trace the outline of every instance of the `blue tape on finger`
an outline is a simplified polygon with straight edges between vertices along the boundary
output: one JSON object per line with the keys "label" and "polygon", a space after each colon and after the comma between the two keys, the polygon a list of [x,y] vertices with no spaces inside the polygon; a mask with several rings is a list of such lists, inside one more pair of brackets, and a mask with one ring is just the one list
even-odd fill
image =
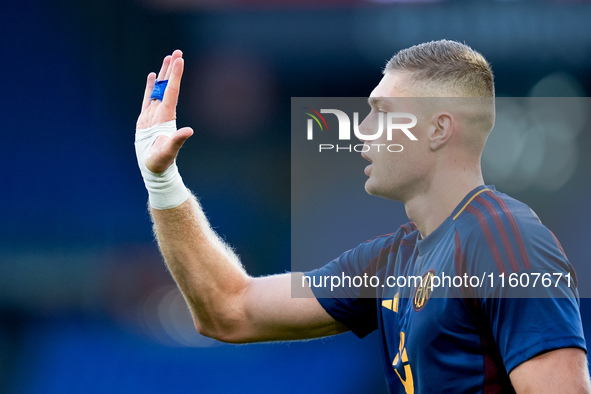
{"label": "blue tape on finger", "polygon": [[155,81],[155,85],[151,95],[151,99],[163,100],[164,92],[167,86],[168,80],[163,80],[159,81]]}

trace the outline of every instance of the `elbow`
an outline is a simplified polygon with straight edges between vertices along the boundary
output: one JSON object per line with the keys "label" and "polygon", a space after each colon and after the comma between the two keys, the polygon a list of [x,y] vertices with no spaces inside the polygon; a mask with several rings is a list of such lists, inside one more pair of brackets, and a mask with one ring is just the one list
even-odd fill
{"label": "elbow", "polygon": [[216,340],[222,342],[232,344],[242,344],[252,342],[248,339],[247,330],[239,321],[233,320],[223,320],[219,319],[214,322],[210,321],[208,322],[204,322],[194,317],[193,319],[195,328],[198,333],[202,335]]}
{"label": "elbow", "polygon": [[195,329],[202,335],[222,342],[235,344],[252,342],[253,336],[249,334],[252,327],[244,302],[244,293],[247,287],[243,285],[239,292],[231,296],[217,297],[209,300],[209,302],[189,303]]}
{"label": "elbow", "polygon": [[202,335],[216,340],[222,342],[232,344],[241,344],[250,342],[245,336],[240,334],[238,330],[229,328],[215,327],[215,328],[200,324],[196,322],[195,327],[198,333]]}

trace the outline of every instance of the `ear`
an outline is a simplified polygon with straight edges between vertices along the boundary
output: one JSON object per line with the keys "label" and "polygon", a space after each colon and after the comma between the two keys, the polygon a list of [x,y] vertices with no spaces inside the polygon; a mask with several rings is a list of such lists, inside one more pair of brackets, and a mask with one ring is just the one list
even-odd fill
{"label": "ear", "polygon": [[447,112],[441,112],[434,114],[432,119],[432,123],[429,129],[429,145],[431,150],[435,151],[441,149],[448,141],[452,135],[453,131],[455,125],[453,116]]}

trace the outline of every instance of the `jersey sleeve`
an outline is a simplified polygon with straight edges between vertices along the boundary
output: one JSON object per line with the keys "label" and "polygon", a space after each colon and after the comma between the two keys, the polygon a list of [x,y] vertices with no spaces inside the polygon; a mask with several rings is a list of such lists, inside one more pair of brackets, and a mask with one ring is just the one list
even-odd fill
{"label": "jersey sleeve", "polygon": [[368,285],[367,278],[372,275],[376,275],[380,258],[383,258],[384,250],[389,250],[396,236],[388,235],[360,244],[355,248],[347,251],[321,268],[308,272],[304,274],[319,302],[332,317],[346,326],[358,337],[363,338],[377,328],[377,322],[376,289]]}
{"label": "jersey sleeve", "polygon": [[578,299],[570,298],[490,298],[483,301],[482,306],[490,327],[491,333],[495,340],[508,373],[520,364],[538,355],[552,350],[571,347],[580,348],[586,351],[586,347],[579,310],[579,304]]}
{"label": "jersey sleeve", "polygon": [[574,347],[586,350],[575,273],[556,237],[533,215],[516,215],[506,222],[480,221],[481,231],[471,231],[463,243],[467,269],[484,280],[481,287],[474,290],[480,309],[479,317],[484,319],[484,324],[495,341],[508,373],[518,365],[542,353],[561,348]]}

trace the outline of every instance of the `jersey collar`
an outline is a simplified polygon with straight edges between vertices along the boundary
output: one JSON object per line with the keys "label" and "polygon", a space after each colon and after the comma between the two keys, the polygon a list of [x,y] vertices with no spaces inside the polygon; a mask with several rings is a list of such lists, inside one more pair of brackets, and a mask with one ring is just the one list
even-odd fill
{"label": "jersey collar", "polygon": [[464,210],[472,201],[476,196],[487,191],[497,191],[493,185],[481,185],[474,189],[469,193],[464,198],[458,205],[454,210],[451,215],[452,220],[456,220],[458,217]]}
{"label": "jersey collar", "polygon": [[495,187],[491,185],[481,185],[467,194],[454,210],[450,216],[435,230],[425,238],[420,239],[420,235],[417,235],[417,240],[416,245],[418,249],[419,255],[423,255],[437,245],[445,235],[451,227],[454,221],[472,201],[477,195],[487,191],[496,191]]}

